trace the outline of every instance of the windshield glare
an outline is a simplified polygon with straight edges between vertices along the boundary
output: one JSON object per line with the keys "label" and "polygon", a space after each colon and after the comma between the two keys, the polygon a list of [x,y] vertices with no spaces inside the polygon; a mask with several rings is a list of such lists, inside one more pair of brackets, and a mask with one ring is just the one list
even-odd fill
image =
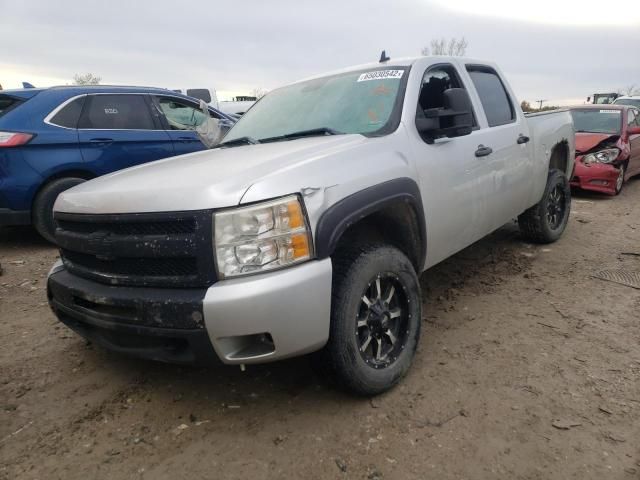
{"label": "windshield glare", "polygon": [[225,138],[225,143],[243,137],[250,137],[258,141],[303,131],[325,128],[341,133],[364,134],[386,133],[398,126],[394,122],[399,122],[399,115],[394,115],[401,106],[397,98],[408,73],[407,68],[390,69],[366,70],[335,75],[293,84],[270,92],[251,108],[230,131]]}
{"label": "windshield glare", "polygon": [[629,105],[633,106],[640,107],[640,98],[637,99],[633,98],[629,98],[627,99],[617,99],[614,103],[614,104],[619,105]]}
{"label": "windshield glare", "polygon": [[594,109],[572,110],[571,113],[573,119],[576,132],[604,133],[605,134],[619,134],[621,130],[621,110],[613,109],[604,109]]}

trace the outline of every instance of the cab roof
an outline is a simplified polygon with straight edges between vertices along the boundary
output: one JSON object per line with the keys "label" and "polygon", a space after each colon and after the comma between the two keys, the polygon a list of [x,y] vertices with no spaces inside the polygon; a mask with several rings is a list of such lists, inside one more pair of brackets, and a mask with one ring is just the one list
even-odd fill
{"label": "cab roof", "polygon": [[292,83],[297,83],[309,80],[345,73],[369,69],[375,69],[401,67],[408,67],[418,62],[428,60],[432,63],[450,63],[454,60],[466,64],[494,66],[494,63],[466,57],[438,56],[417,56],[413,57],[406,57],[392,58],[384,63],[379,61],[356,65],[319,74],[304,78]]}

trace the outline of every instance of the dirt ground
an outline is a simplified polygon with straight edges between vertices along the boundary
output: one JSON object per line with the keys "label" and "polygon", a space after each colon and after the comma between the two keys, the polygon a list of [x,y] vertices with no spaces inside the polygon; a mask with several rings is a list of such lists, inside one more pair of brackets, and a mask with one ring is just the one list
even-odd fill
{"label": "dirt ground", "polygon": [[371,400],[350,397],[331,388],[313,373],[307,358],[247,369],[243,374],[238,368],[190,369],[124,358],[92,346],[57,322],[46,304],[45,275],[58,254],[28,229],[0,230],[0,261],[5,272],[0,278],[0,479],[297,479],[301,478],[416,479],[640,479],[640,290],[592,278],[593,272],[610,267],[640,272],[640,179],[629,183],[620,198],[581,194],[574,199],[571,221],[564,239],[548,247],[523,243],[513,223],[422,275],[424,302],[423,336],[414,366],[402,384],[391,392]]}

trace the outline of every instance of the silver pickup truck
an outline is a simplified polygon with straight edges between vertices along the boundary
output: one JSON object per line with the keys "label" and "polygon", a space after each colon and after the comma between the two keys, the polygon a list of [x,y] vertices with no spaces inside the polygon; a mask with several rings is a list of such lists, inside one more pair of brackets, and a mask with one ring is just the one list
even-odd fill
{"label": "silver pickup truck", "polygon": [[503,75],[494,64],[461,58],[421,57],[363,65],[304,80],[272,91],[247,112],[217,148],[136,167],[87,182],[61,194],[55,205],[56,237],[62,256],[48,277],[48,298],[58,318],[77,333],[114,351],[167,362],[245,364],[267,362],[314,352],[318,365],[344,389],[369,396],[389,389],[408,371],[418,345],[422,319],[418,274],[517,217],[525,239],[537,242],[553,242],[563,234],[570,211],[569,177],[574,167],[574,130],[568,111],[525,118]]}

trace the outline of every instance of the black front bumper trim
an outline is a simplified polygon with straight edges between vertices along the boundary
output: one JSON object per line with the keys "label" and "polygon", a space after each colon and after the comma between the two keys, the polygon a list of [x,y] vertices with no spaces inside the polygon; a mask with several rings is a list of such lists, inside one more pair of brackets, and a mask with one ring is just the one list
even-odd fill
{"label": "black front bumper trim", "polygon": [[115,352],[147,359],[172,363],[206,365],[219,362],[205,328],[202,313],[202,300],[207,289],[173,289],[109,286],[81,278],[61,269],[50,276],[48,282],[48,294],[50,306],[61,322],[85,338]]}

